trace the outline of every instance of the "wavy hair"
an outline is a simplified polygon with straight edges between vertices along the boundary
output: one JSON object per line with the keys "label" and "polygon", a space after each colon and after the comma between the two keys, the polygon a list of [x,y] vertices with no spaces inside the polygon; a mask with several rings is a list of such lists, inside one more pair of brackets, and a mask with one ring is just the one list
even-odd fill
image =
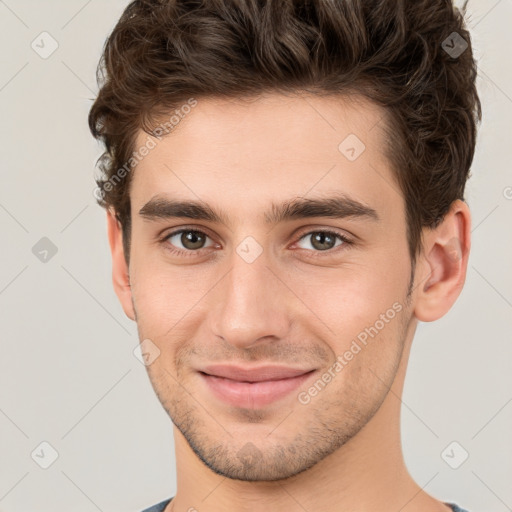
{"label": "wavy hair", "polygon": [[465,25],[466,3],[460,10],[447,0],[136,0],[127,6],[105,44],[97,72],[99,93],[90,110],[88,120],[91,133],[103,143],[105,150],[98,161],[101,174],[96,180],[100,193],[98,203],[106,208],[112,208],[122,227],[125,258],[129,261],[131,214],[129,192],[132,173],[125,172],[122,180],[114,186],[105,186],[131,160],[137,135],[141,129],[151,135],[160,121],[192,98],[253,96],[270,91],[290,93],[307,91],[316,94],[360,94],[385,109],[386,154],[405,200],[408,244],[413,267],[421,247],[421,228],[437,226],[455,199],[463,199],[476,144],[476,123],[481,120],[481,107],[476,88],[477,69],[473,56],[470,35]]}

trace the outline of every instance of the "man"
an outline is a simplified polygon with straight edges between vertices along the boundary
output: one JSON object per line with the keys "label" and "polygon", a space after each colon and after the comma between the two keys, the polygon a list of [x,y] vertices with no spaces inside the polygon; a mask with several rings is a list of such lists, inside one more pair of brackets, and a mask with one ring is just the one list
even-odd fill
{"label": "man", "polygon": [[232,0],[140,0],[130,3],[106,43],[102,65],[104,81],[88,118],[93,135],[105,143],[97,194],[106,211],[115,289],[126,315],[136,322],[149,377],[158,397],[174,424],[177,471],[177,495],[145,511],[301,511],[428,512],[462,510],[456,504],[439,501],[421,489],[405,468],[400,441],[400,401],[409,354],[417,323],[437,320],[449,311],[464,286],[470,243],[470,213],[463,193],[473,157],[480,104],[475,85],[476,68],[462,13],[447,0],[390,1],[378,0]]}

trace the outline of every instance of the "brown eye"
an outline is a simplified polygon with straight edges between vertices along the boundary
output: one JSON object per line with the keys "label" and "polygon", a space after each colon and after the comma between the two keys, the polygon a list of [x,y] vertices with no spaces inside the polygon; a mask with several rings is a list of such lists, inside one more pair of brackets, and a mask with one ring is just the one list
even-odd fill
{"label": "brown eye", "polygon": [[[310,247],[306,247],[302,246],[303,249],[314,249],[316,252],[327,251],[343,244],[350,244],[350,241],[342,235],[335,232],[327,231],[312,231],[307,233],[300,238],[300,241],[305,241],[309,243]],[[340,243],[336,243],[339,239]]]}
{"label": "brown eye", "polygon": [[176,231],[168,235],[165,240],[180,250],[191,251],[197,250],[206,247],[205,243],[209,237],[203,232],[196,230],[192,230],[182,230]]}

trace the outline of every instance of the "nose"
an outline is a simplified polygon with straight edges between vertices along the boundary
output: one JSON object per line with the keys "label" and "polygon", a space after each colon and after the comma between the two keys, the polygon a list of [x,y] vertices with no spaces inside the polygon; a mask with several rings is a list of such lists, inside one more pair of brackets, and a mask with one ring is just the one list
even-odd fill
{"label": "nose", "polygon": [[213,335],[221,337],[235,348],[247,349],[262,343],[268,343],[271,339],[275,340],[284,338],[290,328],[292,315],[288,309],[291,298],[291,293],[281,280],[276,277],[276,271],[269,268],[267,259],[262,255],[250,264],[234,252],[230,262],[230,271],[223,277],[215,288],[216,292],[214,298],[216,306],[210,312],[210,325]]}

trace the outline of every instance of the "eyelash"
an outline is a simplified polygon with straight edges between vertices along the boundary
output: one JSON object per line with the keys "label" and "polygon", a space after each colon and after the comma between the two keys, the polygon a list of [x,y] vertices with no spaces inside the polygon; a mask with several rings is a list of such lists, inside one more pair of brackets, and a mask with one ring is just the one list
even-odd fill
{"label": "eyelash", "polygon": [[[323,251],[317,251],[306,249],[300,249],[313,254],[308,255],[313,258],[320,257],[324,254],[332,255],[332,254],[337,252],[340,248],[354,245],[355,243],[342,234],[332,230],[316,229],[301,234],[294,243],[296,243],[310,235],[317,233],[326,233],[334,236],[343,242],[342,244],[330,249]],[[185,228],[180,229],[166,234],[160,241],[170,253],[180,256],[188,257],[197,255],[202,249],[208,249],[206,248],[202,248],[195,250],[184,250],[175,248],[174,246],[168,243],[168,240],[175,235],[186,232],[191,232],[198,233],[206,237],[211,238],[207,233],[199,229]]]}

